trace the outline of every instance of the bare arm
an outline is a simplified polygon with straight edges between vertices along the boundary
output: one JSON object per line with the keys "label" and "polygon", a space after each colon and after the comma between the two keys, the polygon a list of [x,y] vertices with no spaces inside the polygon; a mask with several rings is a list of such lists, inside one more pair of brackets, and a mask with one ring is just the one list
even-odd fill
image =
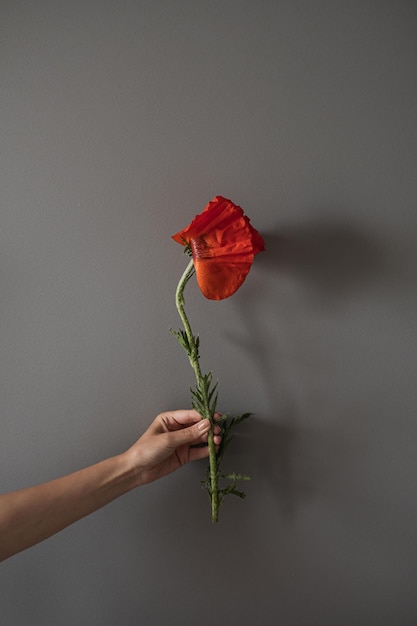
{"label": "bare arm", "polygon": [[[97,510],[135,487],[155,480],[171,472],[190,461],[203,458],[208,455],[207,447],[193,447],[206,441],[209,428],[209,420],[202,420],[196,412],[184,410],[164,413],[159,415],[148,429],[133,446],[123,453],[71,474],[43,484],[6,494],[0,496],[0,561],[5,559],[49,537],[76,521]],[[216,428],[216,444],[220,442],[219,429]]]}

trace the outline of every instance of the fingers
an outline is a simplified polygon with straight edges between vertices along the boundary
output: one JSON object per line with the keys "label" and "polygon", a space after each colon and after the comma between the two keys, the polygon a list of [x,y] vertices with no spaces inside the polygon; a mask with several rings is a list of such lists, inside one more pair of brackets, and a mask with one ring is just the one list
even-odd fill
{"label": "fingers", "polygon": [[199,413],[194,410],[190,409],[188,410],[180,410],[165,412],[160,414],[156,419],[163,425],[164,429],[168,431],[172,431],[180,429],[197,423],[201,421],[201,417]]}
{"label": "fingers", "polygon": [[[172,430],[168,433],[171,445],[174,447],[178,447],[182,445],[190,445],[188,446],[197,445],[203,443],[207,443],[208,437],[208,433],[210,429],[210,421],[207,419],[202,419],[198,414],[198,421],[190,426]],[[217,447],[221,441],[221,429],[217,424],[214,428],[214,442]]]}
{"label": "fingers", "polygon": [[[180,429],[200,422],[202,419],[201,415],[196,411],[191,409],[170,411],[162,413],[156,418],[155,422],[160,424],[163,426],[163,430],[172,431]],[[220,412],[214,415],[214,419],[219,419],[221,416]]]}
{"label": "fingers", "polygon": [[203,421],[199,415],[198,417],[198,421],[191,426],[180,428],[182,429],[172,430],[169,434],[171,445],[175,448],[186,444],[191,445],[201,443],[206,439],[207,441],[207,434],[210,428],[210,421],[205,419]]}
{"label": "fingers", "polygon": [[[221,436],[221,431],[222,433],[220,426],[216,425],[213,430],[214,436],[213,440],[216,447],[220,445],[222,437]],[[202,439],[204,443],[207,443],[208,439],[208,433],[207,433],[203,435]]]}
{"label": "fingers", "polygon": [[191,410],[181,410],[169,411],[161,413],[157,416],[149,427],[145,434],[154,435],[179,430],[187,427],[201,421],[201,417],[195,410],[189,409]]}
{"label": "fingers", "polygon": [[[209,457],[209,447],[206,445],[198,445],[197,443],[197,447],[190,446],[189,451],[189,461],[199,460]],[[216,452],[217,452],[221,443],[221,428],[218,426],[214,426],[214,441]],[[201,438],[201,444],[207,444],[208,436],[208,432],[205,432]]]}

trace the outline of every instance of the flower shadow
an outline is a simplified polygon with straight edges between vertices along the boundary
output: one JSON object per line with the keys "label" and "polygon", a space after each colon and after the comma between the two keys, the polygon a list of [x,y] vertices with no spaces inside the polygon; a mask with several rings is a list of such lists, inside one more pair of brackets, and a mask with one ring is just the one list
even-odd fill
{"label": "flower shadow", "polygon": [[290,276],[307,288],[310,294],[324,302],[338,301],[352,294],[360,292],[386,274],[391,259],[386,247],[372,235],[363,228],[353,222],[320,218],[314,221],[296,226],[283,226],[265,235],[266,253],[259,256],[258,270]]}

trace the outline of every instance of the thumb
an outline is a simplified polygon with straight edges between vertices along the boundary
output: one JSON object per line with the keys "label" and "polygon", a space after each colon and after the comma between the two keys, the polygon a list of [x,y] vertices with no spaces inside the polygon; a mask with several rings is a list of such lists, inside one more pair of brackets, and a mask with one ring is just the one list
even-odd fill
{"label": "thumb", "polygon": [[171,442],[174,447],[177,447],[181,445],[197,443],[203,440],[204,437],[208,432],[210,428],[210,420],[206,419],[201,419],[201,420],[189,427],[169,433]]}

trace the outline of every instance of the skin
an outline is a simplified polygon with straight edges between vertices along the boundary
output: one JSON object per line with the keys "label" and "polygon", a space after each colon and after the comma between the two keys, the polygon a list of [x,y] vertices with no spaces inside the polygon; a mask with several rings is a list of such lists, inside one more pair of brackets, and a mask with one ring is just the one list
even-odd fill
{"label": "skin", "polygon": [[[208,446],[198,446],[207,442],[210,421],[202,419],[195,410],[178,410],[159,414],[143,435],[125,452],[63,477],[39,485],[0,495],[0,562],[44,540],[80,519],[90,514],[136,487],[152,482],[174,471],[191,461],[206,458],[208,454]],[[220,427],[215,426],[215,445],[220,445]]]}

